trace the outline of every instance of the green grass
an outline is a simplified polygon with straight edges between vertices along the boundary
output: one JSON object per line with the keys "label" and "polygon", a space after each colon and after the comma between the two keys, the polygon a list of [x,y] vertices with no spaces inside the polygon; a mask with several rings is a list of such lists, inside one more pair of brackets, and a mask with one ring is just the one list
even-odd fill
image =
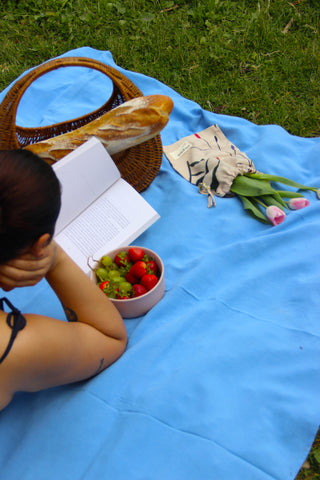
{"label": "green grass", "polygon": [[[112,1],[64,0],[2,0],[0,7],[0,42],[2,46],[0,61],[0,91],[25,70],[74,48],[88,46],[101,50],[110,50],[117,64],[124,68],[154,77],[175,89],[184,96],[197,102],[205,109],[229,115],[240,116],[258,124],[279,124],[295,135],[307,137],[320,136],[320,15],[319,0],[209,0],[205,1],[125,0]],[[308,460],[310,468],[303,468],[296,479],[302,480],[320,480],[319,456],[320,440],[319,434]]]}
{"label": "green grass", "polygon": [[13,1],[1,2],[0,35],[3,53],[0,60],[0,86],[1,90],[26,69],[71,49],[86,45],[102,50],[110,50],[119,66],[153,76],[170,86],[186,97],[196,101],[204,108],[220,113],[244,117],[258,124],[279,124],[293,134],[307,137],[320,135],[319,115],[320,107],[320,60],[319,7],[318,0],[236,0],[178,1],[128,0],[124,1],[38,0]]}

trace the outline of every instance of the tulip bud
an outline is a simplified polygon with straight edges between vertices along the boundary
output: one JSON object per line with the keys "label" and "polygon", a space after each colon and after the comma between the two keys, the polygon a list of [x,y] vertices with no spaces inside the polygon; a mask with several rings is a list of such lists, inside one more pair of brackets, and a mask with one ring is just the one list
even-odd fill
{"label": "tulip bud", "polygon": [[273,205],[266,207],[266,213],[267,217],[271,223],[275,226],[278,225],[283,222],[286,216],[284,212],[278,207]]}
{"label": "tulip bud", "polygon": [[303,197],[296,197],[298,198],[293,198],[289,200],[288,205],[290,209],[295,210],[301,209],[306,207],[310,204],[309,200]]}

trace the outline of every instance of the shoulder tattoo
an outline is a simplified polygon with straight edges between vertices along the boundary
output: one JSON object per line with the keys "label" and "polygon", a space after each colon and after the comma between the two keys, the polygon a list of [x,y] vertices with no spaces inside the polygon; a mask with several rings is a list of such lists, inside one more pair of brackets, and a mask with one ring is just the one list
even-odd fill
{"label": "shoulder tattoo", "polygon": [[76,313],[71,309],[68,307],[64,305],[63,306],[64,310],[68,321],[71,322],[77,322],[78,320]]}

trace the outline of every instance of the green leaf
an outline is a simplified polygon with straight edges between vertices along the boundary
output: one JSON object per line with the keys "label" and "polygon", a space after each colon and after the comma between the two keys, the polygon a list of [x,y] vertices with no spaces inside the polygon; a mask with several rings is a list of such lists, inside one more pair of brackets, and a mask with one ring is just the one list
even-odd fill
{"label": "green leaf", "polygon": [[292,191],[282,191],[278,190],[278,193],[281,197],[286,198],[291,198],[304,197],[304,195],[298,192]]}
{"label": "green leaf", "polygon": [[274,199],[286,209],[288,209],[287,203],[284,201],[278,191],[276,192],[278,193],[274,194]]}
{"label": "green leaf", "polygon": [[261,196],[261,201],[269,206],[273,205],[276,206],[282,210],[286,209],[288,208],[286,203],[282,200],[281,196],[277,194],[272,194],[274,195],[265,195]]}
{"label": "green leaf", "polygon": [[250,216],[251,216],[261,222],[266,224],[270,224],[270,222],[261,211],[259,207],[257,205],[253,200],[241,195],[238,195],[240,199],[242,202],[243,206]]}
{"label": "green leaf", "polygon": [[244,175],[250,178],[264,180],[272,181],[280,183],[300,189],[305,190],[317,190],[313,187],[305,186],[301,184],[288,179],[284,177],[273,175],[261,173],[249,173]]}
{"label": "green leaf", "polygon": [[254,178],[250,178],[244,175],[238,175],[234,180],[230,190],[234,193],[248,197],[248,196],[252,196],[256,197],[267,194],[273,194],[277,191],[271,187],[269,181]]}

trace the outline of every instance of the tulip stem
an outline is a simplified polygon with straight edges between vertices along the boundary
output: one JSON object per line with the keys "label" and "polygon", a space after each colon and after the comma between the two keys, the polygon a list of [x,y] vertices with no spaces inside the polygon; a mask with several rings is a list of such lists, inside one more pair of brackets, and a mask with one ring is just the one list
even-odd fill
{"label": "tulip stem", "polygon": [[267,205],[262,202],[262,201],[255,197],[255,201],[259,204],[263,206],[265,208],[267,208]]}

